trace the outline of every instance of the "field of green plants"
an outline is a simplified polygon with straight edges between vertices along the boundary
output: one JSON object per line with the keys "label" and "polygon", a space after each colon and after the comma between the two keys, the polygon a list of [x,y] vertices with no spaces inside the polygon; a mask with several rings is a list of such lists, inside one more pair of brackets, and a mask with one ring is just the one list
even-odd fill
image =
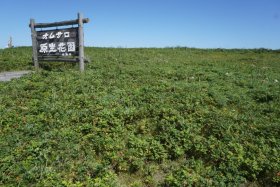
{"label": "field of green plants", "polygon": [[[101,187],[114,186],[148,187],[159,186],[163,187],[204,186],[280,186],[280,51],[262,49],[248,50],[240,50],[177,48],[151,49],[93,48],[86,48],[86,55],[93,61],[86,66],[86,71],[81,74],[76,65],[64,63],[42,63],[40,71],[9,82],[0,82],[0,186],[95,186]],[[31,46],[0,50],[0,71],[21,70],[32,70]]]}

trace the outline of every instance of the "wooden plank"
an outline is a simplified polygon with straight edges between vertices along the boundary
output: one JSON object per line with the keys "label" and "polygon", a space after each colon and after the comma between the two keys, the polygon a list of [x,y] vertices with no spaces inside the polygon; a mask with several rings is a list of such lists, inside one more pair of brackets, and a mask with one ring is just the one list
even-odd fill
{"label": "wooden plank", "polygon": [[33,60],[35,68],[36,69],[40,68],[39,67],[38,59],[37,48],[37,42],[36,37],[37,39],[37,35],[34,25],[35,25],[35,21],[34,19],[30,19],[31,31],[32,42],[33,50]]}
{"label": "wooden plank", "polygon": [[53,58],[47,57],[43,58],[39,57],[39,61],[43,61],[54,62],[77,62],[80,60],[77,58]]}
{"label": "wooden plank", "polygon": [[[41,28],[52,27],[63,26],[70,25],[79,24],[79,20],[77,19],[75,20],[71,20],[58,22],[48,23],[36,23],[34,24],[34,28]],[[88,23],[90,21],[89,18],[85,18],[83,19],[82,20],[83,23]],[[31,24],[28,26],[31,27]]]}
{"label": "wooden plank", "polygon": [[[45,57],[40,57],[39,55],[38,60],[41,61],[56,62],[61,62],[65,61],[70,62],[79,62],[79,59],[77,58],[64,58],[58,57],[60,58]],[[91,61],[89,59],[85,58],[84,61],[86,63],[90,63]]]}
{"label": "wooden plank", "polygon": [[79,67],[81,72],[85,71],[84,70],[84,40],[83,25],[83,15],[80,13],[78,13],[79,27]]}

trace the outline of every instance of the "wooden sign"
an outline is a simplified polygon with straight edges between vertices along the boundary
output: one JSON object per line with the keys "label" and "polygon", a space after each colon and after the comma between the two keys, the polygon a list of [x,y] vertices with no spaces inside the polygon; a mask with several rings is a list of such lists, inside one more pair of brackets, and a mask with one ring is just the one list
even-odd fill
{"label": "wooden sign", "polygon": [[[30,20],[30,24],[32,40],[33,52],[33,60],[35,68],[39,68],[39,61],[52,61],[75,62],[79,62],[80,71],[84,71],[84,62],[88,60],[84,56],[84,42],[83,23],[89,23],[89,18],[83,19],[81,14],[78,13],[78,20],[72,20],[59,22],[49,23],[35,23],[35,20],[33,19]],[[50,27],[56,27],[56,29],[38,30],[35,29],[42,28],[48,28]],[[59,26],[72,26],[68,28],[58,29]],[[78,25],[75,28],[74,25]]]}
{"label": "wooden sign", "polygon": [[78,28],[71,28],[69,29],[61,29],[42,31],[37,31],[37,38],[38,46],[37,50],[38,56],[39,58],[43,58],[47,56],[78,56],[79,54],[79,47]]}

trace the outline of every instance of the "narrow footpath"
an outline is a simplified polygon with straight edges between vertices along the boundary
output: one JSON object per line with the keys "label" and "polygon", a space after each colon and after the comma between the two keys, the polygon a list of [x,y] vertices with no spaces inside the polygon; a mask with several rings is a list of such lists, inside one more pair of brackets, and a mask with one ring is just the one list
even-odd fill
{"label": "narrow footpath", "polygon": [[23,76],[32,72],[33,71],[14,71],[12,72],[0,72],[0,81],[9,81],[15,78],[19,78]]}

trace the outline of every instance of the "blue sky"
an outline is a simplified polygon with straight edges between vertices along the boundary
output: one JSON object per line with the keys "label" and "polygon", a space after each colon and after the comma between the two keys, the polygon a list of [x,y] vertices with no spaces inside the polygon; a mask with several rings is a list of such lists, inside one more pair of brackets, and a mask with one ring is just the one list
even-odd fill
{"label": "blue sky", "polygon": [[263,48],[280,49],[280,0],[2,0],[0,10],[0,20],[1,24],[0,41],[0,48],[6,47],[9,36],[12,36],[16,46],[31,45],[30,30],[28,26],[30,18],[34,18],[38,22],[49,22],[76,19],[77,12],[82,12],[84,16],[90,18],[91,22],[85,25],[85,44],[88,46],[111,47],[161,47],[182,46],[202,48]]}

